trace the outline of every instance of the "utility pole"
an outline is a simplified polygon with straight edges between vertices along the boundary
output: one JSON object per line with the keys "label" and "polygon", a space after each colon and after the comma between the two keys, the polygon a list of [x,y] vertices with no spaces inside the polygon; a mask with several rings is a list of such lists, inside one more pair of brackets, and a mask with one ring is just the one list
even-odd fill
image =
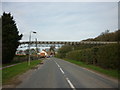
{"label": "utility pole", "polygon": [[36,53],[38,59],[38,53],[37,42],[37,37],[36,40]]}
{"label": "utility pole", "polygon": [[29,56],[28,61],[28,65],[30,65],[30,58],[31,52],[30,52],[31,40],[31,33],[37,33],[33,31],[30,31],[29,40]]}

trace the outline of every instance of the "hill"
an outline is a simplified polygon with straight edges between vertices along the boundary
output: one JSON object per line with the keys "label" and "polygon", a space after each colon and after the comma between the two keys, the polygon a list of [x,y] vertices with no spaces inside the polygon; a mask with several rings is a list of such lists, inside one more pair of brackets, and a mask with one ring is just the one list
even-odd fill
{"label": "hill", "polygon": [[105,30],[107,31],[103,32],[98,36],[94,38],[90,38],[82,41],[120,41],[120,30],[118,30],[114,32],[109,32],[109,30]]}

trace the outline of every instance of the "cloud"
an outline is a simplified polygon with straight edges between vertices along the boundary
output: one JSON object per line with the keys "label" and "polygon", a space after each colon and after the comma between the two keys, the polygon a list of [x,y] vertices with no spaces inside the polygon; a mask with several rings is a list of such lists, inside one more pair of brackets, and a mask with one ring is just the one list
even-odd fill
{"label": "cloud", "polygon": [[2,2],[119,2],[119,0],[2,0]]}
{"label": "cloud", "polygon": [[75,40],[79,41],[85,39],[98,36],[99,34],[107,29],[109,29],[112,31],[116,30],[117,28],[117,16],[118,18],[117,7],[118,9],[117,4],[116,2],[112,3],[108,2],[104,2],[100,3],[96,2],[90,2],[86,3],[80,2],[81,3],[75,2],[77,3],[67,2],[60,3],[54,2],[45,2],[47,3],[39,2],[12,2],[14,3],[7,2],[3,3],[3,11],[10,12],[11,12],[15,19],[18,27],[19,31],[24,34],[23,41],[24,41],[28,40],[29,36],[29,32],[32,30],[34,30],[38,33],[36,35],[32,34],[32,40],[36,40],[35,39],[37,36],[38,40],[71,40]]}

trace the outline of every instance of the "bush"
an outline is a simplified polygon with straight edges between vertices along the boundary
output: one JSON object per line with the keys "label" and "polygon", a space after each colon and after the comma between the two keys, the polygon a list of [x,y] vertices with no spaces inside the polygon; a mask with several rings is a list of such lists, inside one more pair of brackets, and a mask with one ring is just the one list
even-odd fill
{"label": "bush", "polygon": [[103,68],[114,69],[118,69],[119,55],[118,55],[120,52],[118,48],[120,45],[116,44],[108,44],[110,45],[98,46],[94,47],[81,50],[77,50],[73,51],[67,53],[66,56],[67,59],[71,59],[84,62],[87,64],[90,64],[97,65]]}
{"label": "bush", "polygon": [[72,47],[73,46],[68,45],[64,45],[66,46],[62,46],[58,51],[58,54],[56,56],[60,58],[65,58],[67,53],[73,50]]}
{"label": "bush", "polygon": [[97,53],[97,57],[98,65],[104,68],[118,69],[116,68],[118,68],[119,58],[119,54],[118,56],[119,52],[118,49],[119,45],[115,44],[110,44],[112,45],[108,45],[100,47]]}

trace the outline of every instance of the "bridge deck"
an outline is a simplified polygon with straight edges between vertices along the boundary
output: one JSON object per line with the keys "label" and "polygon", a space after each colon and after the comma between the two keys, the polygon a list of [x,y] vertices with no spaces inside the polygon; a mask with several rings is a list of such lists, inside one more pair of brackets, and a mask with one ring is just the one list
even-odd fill
{"label": "bridge deck", "polygon": [[[117,42],[108,42],[94,41],[79,41],[81,42],[77,41],[36,41],[38,42],[34,41],[31,41],[31,44],[37,44],[35,43],[40,44],[64,44],[73,45],[86,44],[110,44],[119,43]],[[25,42],[20,42],[20,44],[29,44],[29,42],[27,41]]]}

